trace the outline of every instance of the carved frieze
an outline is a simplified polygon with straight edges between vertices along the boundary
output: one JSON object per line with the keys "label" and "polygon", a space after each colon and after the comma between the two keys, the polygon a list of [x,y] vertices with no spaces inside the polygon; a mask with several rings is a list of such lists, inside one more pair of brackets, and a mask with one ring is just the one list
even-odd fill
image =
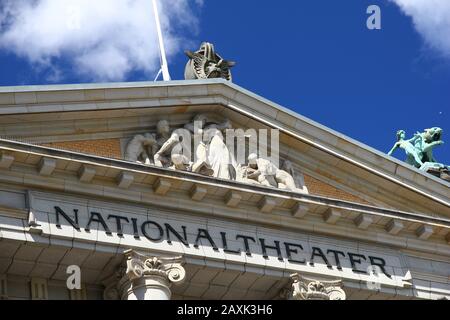
{"label": "carved frieze", "polygon": [[[221,121],[211,121],[206,114],[198,114],[191,121],[180,128],[170,129],[170,123],[166,120],[158,121],[156,132],[136,135],[128,143],[125,153],[125,160],[150,165],[182,171],[186,171],[217,178],[283,189],[301,193],[308,193],[302,174],[294,169],[291,161],[285,159],[281,167],[267,159],[260,157],[255,153],[251,153],[248,159],[241,160],[246,163],[238,163],[235,156],[234,143],[230,150],[227,133],[234,128],[228,118]],[[246,147],[238,144],[237,148]]]}

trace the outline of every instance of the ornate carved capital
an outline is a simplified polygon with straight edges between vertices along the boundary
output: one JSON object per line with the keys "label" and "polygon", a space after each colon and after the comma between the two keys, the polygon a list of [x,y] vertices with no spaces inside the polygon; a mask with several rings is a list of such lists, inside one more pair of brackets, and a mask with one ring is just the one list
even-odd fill
{"label": "ornate carved capital", "polygon": [[294,274],[290,276],[293,281],[292,285],[291,298],[295,300],[346,300],[346,295],[342,287],[342,281],[339,280],[335,281],[320,281],[303,277],[298,274]]}
{"label": "ornate carved capital", "polygon": [[186,272],[182,265],[182,257],[154,257],[143,255],[132,250],[128,250],[124,253],[126,258],[126,269],[125,274],[128,278],[131,281],[143,278],[149,276],[159,276],[164,278],[170,282],[168,283],[181,284],[185,279]]}
{"label": "ornate carved capital", "polygon": [[[170,286],[173,284],[177,285],[182,284],[185,279],[186,273],[182,265],[183,257],[163,257],[149,256],[130,250],[124,251],[124,262],[114,269],[114,273],[103,281],[105,288],[104,295],[104,299],[108,300],[129,299],[130,296],[138,297],[138,299],[147,299],[146,294],[147,290],[159,290],[164,293],[162,297],[171,297]],[[162,298],[159,295],[157,299]]]}

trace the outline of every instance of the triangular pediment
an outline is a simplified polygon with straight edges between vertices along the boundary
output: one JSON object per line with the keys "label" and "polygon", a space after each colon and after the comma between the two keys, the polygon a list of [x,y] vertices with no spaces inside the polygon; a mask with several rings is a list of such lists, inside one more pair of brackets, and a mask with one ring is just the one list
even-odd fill
{"label": "triangular pediment", "polygon": [[392,209],[438,217],[450,217],[449,183],[427,174],[342,135],[228,82],[220,80],[203,81],[184,81],[164,83],[142,83],[24,87],[0,88],[0,134],[7,140],[24,142],[36,146],[119,160],[124,160],[127,144],[137,135],[155,132],[158,121],[165,119],[170,123],[171,130],[183,127],[197,115],[206,114],[210,122],[219,123],[229,118],[233,128],[250,129],[278,129],[280,139],[280,162],[289,160],[310,195],[385,209]]}

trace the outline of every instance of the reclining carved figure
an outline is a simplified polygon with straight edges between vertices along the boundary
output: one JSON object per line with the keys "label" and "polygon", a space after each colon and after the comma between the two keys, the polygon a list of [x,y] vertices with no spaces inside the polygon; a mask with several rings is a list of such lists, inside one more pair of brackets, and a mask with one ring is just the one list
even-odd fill
{"label": "reclining carved figure", "polygon": [[[268,186],[298,192],[304,192],[303,189],[298,188],[295,180],[292,174],[284,170],[277,168],[271,161],[262,158],[258,158],[257,154],[254,153],[249,155],[248,160],[248,165],[240,168],[240,175],[241,173],[240,181],[243,182],[260,184],[264,186]],[[286,161],[285,166],[293,171],[291,163]]]}

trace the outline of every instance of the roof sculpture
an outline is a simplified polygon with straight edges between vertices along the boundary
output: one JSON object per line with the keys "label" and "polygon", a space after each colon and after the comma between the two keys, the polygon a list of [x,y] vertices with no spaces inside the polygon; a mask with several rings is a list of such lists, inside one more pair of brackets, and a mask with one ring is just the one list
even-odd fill
{"label": "roof sculpture", "polygon": [[405,130],[399,130],[397,133],[397,141],[388,154],[392,155],[394,151],[400,148],[404,150],[407,156],[405,162],[421,170],[429,173],[448,181],[450,181],[450,166],[448,166],[438,162],[434,157],[433,153],[433,149],[437,146],[444,144],[442,140],[443,129],[436,127],[425,129],[423,133],[417,132],[411,139],[405,140],[406,134]]}
{"label": "roof sculpture", "polygon": [[214,45],[205,41],[197,52],[186,51],[185,53],[190,59],[187,64],[185,70],[185,80],[199,79],[222,78],[231,82],[232,78],[230,69],[236,64],[232,61],[225,60],[215,52]]}

